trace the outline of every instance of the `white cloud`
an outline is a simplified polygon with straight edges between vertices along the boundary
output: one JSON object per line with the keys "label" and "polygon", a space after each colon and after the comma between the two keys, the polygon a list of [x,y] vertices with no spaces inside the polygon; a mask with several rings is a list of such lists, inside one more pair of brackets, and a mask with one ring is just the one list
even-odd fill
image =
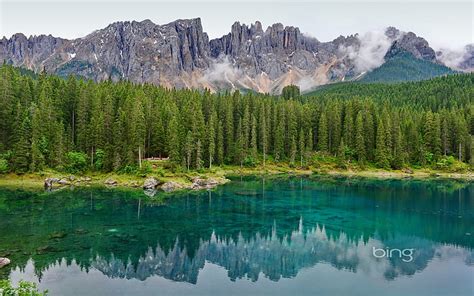
{"label": "white cloud", "polygon": [[353,46],[345,47],[340,47],[339,50],[354,62],[355,68],[358,73],[362,72],[369,71],[383,64],[385,55],[389,48],[391,44],[391,40],[385,35],[384,31],[370,31],[358,37],[360,44],[358,48]]}
{"label": "white cloud", "polygon": [[302,77],[296,84],[300,89],[303,92],[309,90],[313,88],[317,85],[316,83],[311,77],[305,76],[306,77]]}
{"label": "white cloud", "polygon": [[228,57],[226,56],[218,59],[213,62],[208,69],[204,72],[204,76],[201,78],[201,82],[205,82],[214,83],[224,82],[232,84],[236,81],[243,75],[243,72],[237,68],[233,66]]}
{"label": "white cloud", "polygon": [[437,58],[443,63],[447,66],[454,69],[460,69],[459,67],[460,63],[464,61],[467,57],[468,53],[468,48],[466,45],[466,47],[455,49],[444,48],[440,48],[437,54]]}

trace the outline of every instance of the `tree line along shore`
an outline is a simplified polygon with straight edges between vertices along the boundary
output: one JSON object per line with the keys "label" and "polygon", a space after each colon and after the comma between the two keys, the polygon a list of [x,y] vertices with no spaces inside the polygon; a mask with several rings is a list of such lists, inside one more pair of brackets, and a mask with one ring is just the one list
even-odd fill
{"label": "tree line along shore", "polygon": [[[88,172],[104,174],[144,175],[148,174],[177,175],[193,172],[210,173],[215,167],[233,167],[237,170],[266,170],[273,165],[288,171],[330,172],[335,171],[361,172],[378,170],[407,172],[425,170],[463,174],[469,174],[473,167],[474,103],[474,74],[457,74],[420,82],[393,84],[374,84],[350,83],[326,88],[306,96],[300,95],[296,86],[288,86],[280,96],[235,91],[213,94],[208,91],[168,89],[148,84],[139,85],[124,81],[93,82],[72,76],[66,79],[44,73],[36,74],[4,64],[0,69],[0,174],[32,174],[52,170],[66,174],[82,174]],[[154,163],[156,159],[165,159],[162,165]]]}

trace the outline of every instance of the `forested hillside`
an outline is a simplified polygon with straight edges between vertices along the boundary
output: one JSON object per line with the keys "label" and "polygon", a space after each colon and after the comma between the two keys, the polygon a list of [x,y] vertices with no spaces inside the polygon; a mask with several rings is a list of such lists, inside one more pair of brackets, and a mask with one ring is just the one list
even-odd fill
{"label": "forested hillside", "polygon": [[79,163],[86,169],[101,171],[130,171],[136,169],[140,157],[169,157],[175,168],[200,169],[214,165],[229,164],[252,166],[266,161],[285,162],[295,166],[303,166],[315,155],[335,156],[338,162],[355,162],[389,168],[430,165],[449,155],[468,163],[473,159],[472,151],[474,80],[474,74],[456,75],[421,82],[392,85],[351,84],[338,86],[319,92],[313,97],[286,98],[250,93],[243,95],[238,93],[214,94],[192,90],[171,90],[147,84],[138,85],[127,82],[114,83],[85,81],[71,77],[66,80],[42,73],[36,77],[24,75],[16,68],[4,65],[0,69],[0,152],[3,171],[26,172],[50,168],[65,170]]}
{"label": "forested hillside", "polygon": [[379,67],[364,75],[360,81],[365,82],[388,82],[393,83],[397,82],[426,80],[434,77],[456,73],[453,70],[443,65],[421,59],[416,58],[410,53],[406,52],[402,52],[390,58]]}

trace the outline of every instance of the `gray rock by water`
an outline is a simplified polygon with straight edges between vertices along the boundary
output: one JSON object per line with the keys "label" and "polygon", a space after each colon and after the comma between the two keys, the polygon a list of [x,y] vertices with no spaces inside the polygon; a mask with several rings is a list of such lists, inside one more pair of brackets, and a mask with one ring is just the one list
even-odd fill
{"label": "gray rock by water", "polygon": [[224,179],[220,181],[216,179],[212,178],[203,178],[197,177],[193,179],[192,189],[194,190],[211,189],[217,186],[226,182],[228,180]]}
{"label": "gray rock by water", "polygon": [[10,259],[6,258],[0,258],[0,268],[1,268],[11,263]]}
{"label": "gray rock by water", "polygon": [[61,185],[69,185],[70,183],[69,181],[63,178],[63,179],[58,180],[57,183]]}
{"label": "gray rock by water", "polygon": [[54,183],[56,183],[60,180],[57,178],[46,178],[44,181],[44,186],[46,189],[50,189],[53,188]]}
{"label": "gray rock by water", "polygon": [[151,178],[146,179],[143,185],[143,188],[146,189],[154,189],[159,185],[159,181],[155,178],[151,177]]}

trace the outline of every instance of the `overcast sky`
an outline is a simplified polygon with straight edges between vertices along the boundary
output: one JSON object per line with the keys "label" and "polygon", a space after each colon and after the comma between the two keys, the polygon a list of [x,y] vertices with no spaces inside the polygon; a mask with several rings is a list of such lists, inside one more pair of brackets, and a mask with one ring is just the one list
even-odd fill
{"label": "overcast sky", "polygon": [[86,1],[69,0],[55,1],[33,0],[0,0],[1,19],[0,24],[0,35],[9,38],[13,33],[21,32],[27,35],[49,34],[70,39],[84,36],[96,29],[102,28],[115,21],[140,20],[149,19],[158,24],[164,24],[177,19],[201,17],[204,31],[212,38],[219,37],[229,32],[231,26],[234,21],[249,24],[259,19],[265,28],[273,23],[280,22],[286,25],[298,26],[301,31],[317,38],[321,41],[329,41],[341,35],[347,35],[381,29],[388,26],[394,26],[404,31],[412,31],[428,40],[433,47],[457,48],[473,42],[474,12],[473,1],[458,2],[437,0],[433,1],[420,0],[416,2],[405,0],[395,2],[387,0],[371,1],[348,0],[342,1],[328,1],[316,0],[299,2],[258,0],[254,1],[245,0],[237,1],[165,1],[114,1],[110,0]]}

